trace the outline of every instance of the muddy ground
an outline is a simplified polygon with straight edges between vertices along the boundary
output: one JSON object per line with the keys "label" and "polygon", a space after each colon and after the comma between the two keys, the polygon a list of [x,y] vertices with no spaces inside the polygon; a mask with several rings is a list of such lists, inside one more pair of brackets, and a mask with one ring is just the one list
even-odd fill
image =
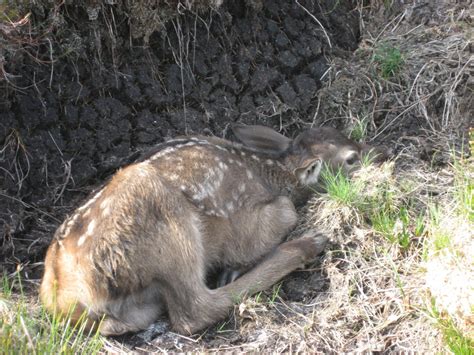
{"label": "muddy ground", "polygon": [[[168,21],[160,32],[155,32],[146,40],[131,36],[128,17],[116,3],[106,1],[98,7],[98,17],[91,18],[85,7],[67,2],[58,7],[37,6],[32,8],[31,24],[45,24],[37,30],[38,40],[1,53],[4,72],[9,74],[0,83],[0,264],[7,273],[21,268],[24,278],[37,283],[41,275],[45,251],[57,226],[89,192],[121,166],[131,162],[143,151],[169,138],[184,134],[200,133],[230,138],[229,125],[233,122],[269,125],[290,136],[302,128],[327,124],[343,129],[344,117],[317,114],[321,103],[315,98],[327,74],[329,60],[350,57],[359,45],[360,27],[357,1],[276,0],[262,2],[261,7],[242,1],[225,1],[221,7],[205,11],[183,10],[181,15]],[[285,300],[303,301],[313,293],[323,290],[327,281],[322,274],[301,272],[284,282],[280,296]],[[384,133],[378,140],[390,139],[405,135],[417,135],[424,122],[413,119]],[[205,348],[216,348],[223,344],[237,344],[242,341],[237,333],[230,333],[230,337],[216,336],[217,328],[204,334]],[[150,334],[121,339],[135,347],[154,337],[157,327]],[[168,345],[166,332],[159,341],[163,348],[176,349],[176,335],[170,337]],[[394,5],[384,9],[383,19],[396,15],[399,8]],[[192,341],[186,342],[185,349],[194,347]],[[368,128],[375,131],[382,120]],[[224,328],[239,326],[229,322]]]}

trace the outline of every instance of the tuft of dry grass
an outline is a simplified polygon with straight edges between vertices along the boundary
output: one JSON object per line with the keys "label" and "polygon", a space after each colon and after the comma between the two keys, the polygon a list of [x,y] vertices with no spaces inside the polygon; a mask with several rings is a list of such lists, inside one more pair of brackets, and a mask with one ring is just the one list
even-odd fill
{"label": "tuft of dry grass", "polygon": [[[325,86],[318,94],[317,114],[323,122],[344,121],[349,131],[353,131],[362,122],[366,122],[369,140],[385,140],[389,138],[396,140],[399,146],[412,142],[419,145],[429,144],[443,153],[449,150],[446,143],[455,141],[461,130],[466,131],[469,125],[468,112],[472,111],[472,79],[474,72],[474,61],[469,49],[472,45],[472,28],[470,24],[470,6],[468,1],[451,2],[439,1],[422,5],[393,3],[391,8],[387,10],[387,3],[373,0],[368,7],[360,1],[359,7],[361,22],[361,44],[350,59],[332,58],[331,69],[325,77]],[[409,131],[408,127],[413,130],[413,135],[395,136],[399,133]]]}
{"label": "tuft of dry grass", "polygon": [[[426,289],[421,276],[422,245],[414,222],[421,211],[412,202],[417,182],[412,180],[413,189],[406,189],[406,182],[401,184],[402,179],[394,175],[394,162],[377,167],[373,166],[364,167],[350,182],[359,190],[359,200],[352,204],[338,202],[328,193],[316,197],[311,201],[308,211],[308,227],[323,230],[333,240],[333,247],[323,260],[323,266],[331,283],[328,292],[317,295],[313,302],[319,305],[314,311],[318,318],[318,325],[313,328],[314,336],[326,340],[328,347],[326,351],[433,351],[442,349],[441,343],[432,341],[438,332],[430,327],[430,321],[419,312],[424,305],[422,296]],[[380,214],[387,214],[383,230],[376,230],[374,223]],[[406,210],[408,218],[400,219],[401,210]],[[409,236],[407,241],[400,239],[399,235],[404,233]]]}

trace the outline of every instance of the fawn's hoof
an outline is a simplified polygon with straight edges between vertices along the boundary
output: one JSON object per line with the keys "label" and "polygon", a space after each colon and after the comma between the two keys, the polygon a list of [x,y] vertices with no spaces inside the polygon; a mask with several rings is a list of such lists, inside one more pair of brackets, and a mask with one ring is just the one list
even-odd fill
{"label": "fawn's hoof", "polygon": [[305,240],[307,244],[307,248],[305,248],[306,262],[310,262],[316,259],[316,257],[324,251],[329,240],[329,238],[325,235],[312,230],[310,230],[303,235],[299,240]]}

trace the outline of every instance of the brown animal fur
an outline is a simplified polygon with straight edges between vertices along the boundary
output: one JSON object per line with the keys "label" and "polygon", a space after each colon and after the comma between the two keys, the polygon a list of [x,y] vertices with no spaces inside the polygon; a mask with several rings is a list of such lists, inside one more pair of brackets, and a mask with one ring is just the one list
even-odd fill
{"label": "brown animal fur", "polygon": [[[178,332],[191,334],[225,317],[235,300],[245,295],[266,289],[292,271],[313,260],[324,248],[327,238],[310,233],[296,240],[281,243],[298,220],[294,205],[304,202],[310,194],[309,185],[316,184],[322,162],[351,171],[367,149],[328,128],[313,129],[301,133],[295,140],[291,140],[266,127],[256,126],[236,126],[233,131],[243,144],[207,137],[185,137],[165,143],[140,161],[117,172],[109,182],[61,225],[47,253],[40,297],[48,310],[65,315],[75,307],[72,317],[76,322],[83,311],[90,322],[101,322],[99,330],[103,335],[117,335],[146,328],[167,310],[173,328]],[[225,286],[212,290],[205,283],[206,273],[216,267],[236,269],[252,269],[241,277]]]}

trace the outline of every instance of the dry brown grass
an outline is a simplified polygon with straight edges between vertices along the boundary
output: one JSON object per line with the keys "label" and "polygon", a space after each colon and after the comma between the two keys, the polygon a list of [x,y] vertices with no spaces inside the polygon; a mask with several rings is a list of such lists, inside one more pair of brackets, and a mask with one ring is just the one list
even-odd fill
{"label": "dry brown grass", "polygon": [[[360,5],[362,39],[361,43],[354,56],[349,59],[334,58],[327,79],[327,83],[317,96],[320,103],[318,115],[325,121],[344,120],[349,128],[364,120],[368,126],[371,140],[392,137],[406,132],[403,128],[414,128],[414,134],[424,130],[424,137],[408,136],[398,136],[398,142],[413,138],[419,145],[429,142],[442,151],[447,149],[446,143],[453,143],[462,130],[467,131],[468,120],[463,116],[472,109],[472,78],[474,64],[470,48],[472,44],[472,32],[469,1],[456,2],[440,1],[433,3],[399,5],[398,11],[387,8],[386,2],[372,1],[369,6]],[[384,65],[395,68],[389,77],[384,76]],[[395,56],[397,52],[401,55],[398,62]],[[394,15],[386,16],[393,11]]]}
{"label": "dry brown grass", "polygon": [[[310,206],[310,224],[315,228],[323,228],[334,240],[334,250],[328,253],[323,262],[323,266],[327,273],[330,281],[330,288],[328,294],[319,294],[314,302],[321,305],[315,312],[318,316],[320,325],[313,330],[318,337],[326,340],[328,347],[324,350],[337,351],[411,351],[433,352],[442,350],[442,344],[436,340],[437,330],[431,327],[429,320],[421,314],[427,289],[423,281],[421,236],[417,235],[413,221],[420,212],[416,206],[409,213],[409,222],[405,226],[397,216],[387,223],[388,232],[395,237],[393,241],[371,225],[374,214],[388,208],[394,210],[394,217],[400,209],[410,205],[410,201],[420,189],[420,182],[410,177],[410,189],[405,189],[399,181],[407,182],[408,176],[395,178],[392,163],[378,168],[370,167],[362,170],[359,175],[352,180],[354,184],[361,183],[362,200],[355,206],[339,205],[329,196],[323,195],[315,198]],[[408,244],[400,243],[396,238],[401,228],[405,228],[409,236]]]}

